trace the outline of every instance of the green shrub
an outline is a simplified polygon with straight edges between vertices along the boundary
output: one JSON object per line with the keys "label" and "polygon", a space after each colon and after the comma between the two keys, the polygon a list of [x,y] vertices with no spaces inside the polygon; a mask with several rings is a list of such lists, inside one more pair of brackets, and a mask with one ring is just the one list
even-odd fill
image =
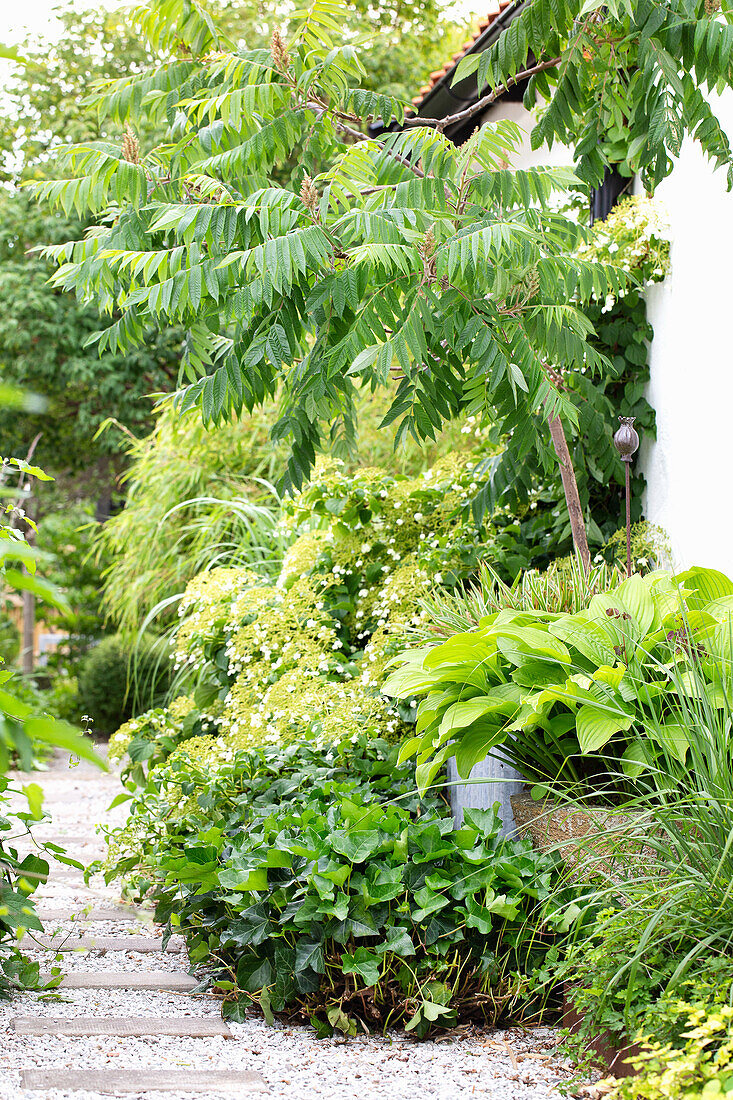
{"label": "green shrub", "polygon": [[[139,629],[148,614],[162,602],[183,592],[187,583],[202,571],[217,567],[260,564],[262,577],[278,568],[283,549],[277,535],[278,501],[270,483],[277,481],[284,470],[285,448],[270,441],[270,426],[278,416],[273,404],[216,427],[205,427],[196,411],[182,415],[170,404],[162,409],[154,433],[129,447],[130,468],[125,478],[127,494],[125,509],[102,526],[97,542],[99,554],[109,561],[105,574],[105,604],[113,619],[125,630]],[[379,465],[388,473],[415,476],[442,454],[466,451],[486,436],[473,419],[448,429],[438,444],[421,446],[410,440],[395,451],[390,433],[377,430],[383,415],[382,402],[366,391],[360,399],[359,448],[370,464]]]}
{"label": "green shrub", "polygon": [[733,1006],[729,1003],[722,1004],[716,997],[715,1002],[691,1000],[679,1001],[673,1006],[676,1019],[684,1032],[684,1038],[677,1043],[662,1043],[649,1038],[645,1042],[645,1049],[635,1061],[638,1075],[618,1083],[611,1095],[611,1100],[722,1100],[733,1095]]}
{"label": "green shrub", "polygon": [[156,701],[160,702],[170,684],[170,665],[165,646],[160,641],[147,637],[131,643],[121,635],[112,635],[104,639],[89,653],[82,666],[78,681],[79,693],[82,709],[93,720],[96,733],[111,733],[136,712]]}
{"label": "green shrub", "polygon": [[[405,748],[405,755],[417,755],[419,783],[429,785],[448,757],[455,755],[461,776],[493,751],[511,761],[527,779],[564,785],[574,799],[591,794],[616,796],[661,763],[684,770],[689,741],[685,729],[685,699],[700,689],[715,709],[727,703],[720,669],[730,669],[733,581],[716,571],[694,568],[675,577],[664,571],[632,576],[610,592],[594,595],[586,610],[575,614],[507,609],[486,616],[478,629],[457,634],[437,646],[407,652],[382,688],[387,695],[403,699],[422,697],[417,716],[419,733]],[[700,683],[691,682],[692,663],[699,647],[708,655],[699,668]]]}
{"label": "green shrub", "polygon": [[585,921],[577,939],[562,962],[552,969],[554,981],[565,983],[566,994],[580,1017],[579,1029],[563,1041],[567,1053],[581,1064],[588,1061],[588,1042],[597,1036],[610,1034],[620,1047],[633,1040],[642,1047],[637,1063],[639,1075],[618,1083],[611,1096],[631,1100],[693,1100],[724,1095],[733,1083],[733,1045],[730,1038],[733,1015],[733,953],[706,941],[706,931],[729,920],[707,893],[654,889],[650,880],[627,893],[622,906],[601,911]]}
{"label": "green shrub", "polygon": [[[38,746],[62,748],[103,766],[86,739],[70,725],[48,717],[44,711],[42,698],[33,681],[15,675],[9,670],[0,667],[0,846],[0,999],[7,998],[20,989],[35,988],[41,984],[40,965],[24,957],[18,946],[27,930],[42,930],[42,924],[35,910],[32,896],[39,884],[46,881],[49,869],[48,853],[55,848],[54,857],[63,862],[71,862],[57,845],[46,847],[33,836],[32,827],[44,818],[42,789],[33,782],[20,788],[11,784],[7,774],[10,767],[29,772],[38,756]],[[13,523],[0,523],[0,586],[5,593],[31,591],[55,608],[67,610],[62,596],[47,580],[36,573],[38,553],[25,539],[26,516],[20,505],[15,508],[12,499],[5,513],[14,512]],[[4,470],[20,469],[27,478],[49,479],[41,470],[24,460],[5,457],[0,460]],[[0,406],[23,407],[23,396],[6,387],[0,398]],[[21,853],[31,839],[37,849],[27,854]],[[18,808],[17,795],[24,796],[27,809]],[[10,794],[17,796],[11,807]]]}
{"label": "green shrub", "polygon": [[128,823],[112,837],[106,873],[127,875],[141,895],[154,896],[159,917],[185,933],[192,961],[206,963],[226,998],[225,1015],[240,1015],[249,1004],[311,1020],[320,1034],[403,1023],[418,1035],[462,1020],[497,1021],[528,1016],[541,1007],[528,996],[529,976],[544,960],[548,949],[575,914],[544,903],[556,886],[557,858],[536,853],[527,841],[500,839],[495,811],[468,810],[464,827],[456,831],[444,801],[416,794],[411,769],[397,766],[395,747],[363,738],[316,752],[307,742],[240,753],[212,770],[210,758],[194,740],[181,745],[135,794]]}
{"label": "green shrub", "polygon": [[45,704],[49,713],[55,717],[72,723],[79,724],[82,718],[83,710],[77,677],[65,675],[60,670],[52,678],[49,686],[44,693]]}
{"label": "green shrub", "polygon": [[43,556],[44,575],[64,594],[70,609],[67,613],[55,611],[52,620],[60,630],[68,632],[68,636],[48,658],[49,670],[63,671],[68,675],[75,675],[83,658],[102,636],[110,632],[110,628],[104,623],[102,573],[107,563],[102,555],[92,553],[98,531],[103,526],[94,517],[94,507],[89,503],[73,503],[56,500],[53,511],[49,511],[39,520],[38,546]]}
{"label": "green shrub", "polygon": [[123,780],[130,778],[143,782],[145,775],[144,762],[149,770],[162,763],[187,736],[194,736],[197,730],[195,703],[192,696],[179,696],[166,707],[152,708],[124,723],[110,739],[109,748],[109,760],[117,761],[127,757],[127,762],[122,774]]}
{"label": "green shrub", "polygon": [[[695,890],[681,896],[677,890],[654,889],[650,880],[625,892],[622,904],[588,913],[564,959],[553,970],[554,981],[564,982],[568,997],[582,1019],[578,1031],[566,1042],[575,1057],[581,1057],[588,1040],[607,1031],[620,1043],[645,1036],[661,1043],[680,1043],[686,1029],[685,1018],[676,1011],[677,1002],[690,1000],[711,1005],[727,1003],[733,996],[733,957],[714,949],[696,953],[706,921],[710,926],[717,918],[709,897]],[[690,966],[684,973],[679,966],[691,951]]]}
{"label": "green shrub", "polygon": [[[640,1076],[619,1086],[618,1093],[627,1100],[680,1100],[723,1096],[733,1083],[733,1048],[729,1042],[733,996],[733,772],[731,768],[731,730],[733,726],[733,668],[730,623],[723,632],[711,617],[709,611],[690,610],[690,619],[698,622],[697,642],[679,648],[667,674],[678,698],[676,714],[688,744],[683,765],[672,757],[658,761],[647,787],[633,800],[633,811],[645,818],[643,859],[627,865],[627,875],[603,885],[598,874],[587,892],[593,899],[594,911],[587,911],[564,961],[555,972],[582,1018],[581,1032],[571,1040],[575,1054],[591,1038],[605,1031],[641,1043]],[[657,703],[664,707],[668,699],[659,695]]]}
{"label": "green shrub", "polygon": [[364,732],[397,740],[404,735],[411,708],[392,706],[378,690],[385,663],[403,646],[407,630],[425,618],[417,601],[438,583],[449,588],[475,570],[480,554],[489,553],[497,561],[523,561],[508,517],[499,513],[491,525],[477,525],[465,507],[472,497],[474,456],[469,453],[448,458],[417,478],[406,478],[368,467],[351,474],[342,463],[322,462],[304,491],[283,504],[283,525],[291,544],[275,582],[268,584],[248,568],[215,568],[190,581],[180,605],[174,649],[178,673],[176,685],[184,696],[194,695],[196,714],[186,714],[186,735],[218,731],[217,752],[307,737],[328,742]]}
{"label": "green shrub", "polygon": [[[633,572],[644,573],[657,568],[668,568],[672,561],[672,553],[668,537],[664,529],[647,521],[632,524],[631,531],[631,555]],[[622,528],[615,532],[602,549],[599,555],[611,566],[615,566],[625,572],[627,551],[626,542],[626,530]]]}

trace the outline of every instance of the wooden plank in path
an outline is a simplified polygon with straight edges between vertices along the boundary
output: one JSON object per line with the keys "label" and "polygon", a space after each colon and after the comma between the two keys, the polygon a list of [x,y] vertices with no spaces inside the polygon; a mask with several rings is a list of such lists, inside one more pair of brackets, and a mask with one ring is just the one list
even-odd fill
{"label": "wooden plank in path", "polygon": [[[199,983],[197,979],[182,972],[149,972],[100,971],[90,972],[71,973],[64,976],[60,984],[60,988],[97,989],[121,989],[155,991],[187,992],[196,988]],[[51,974],[41,974],[41,982],[45,983],[53,979]]]}
{"label": "wooden plank in path", "polygon": [[37,907],[36,911],[40,921],[73,921],[77,923],[104,921],[119,922],[152,920],[153,913],[126,907],[103,907],[92,908],[87,912],[78,908],[67,907],[63,908],[50,908]]}
{"label": "wooden plank in path", "polygon": [[[115,936],[87,934],[80,936],[60,934],[54,935],[34,933],[31,941],[34,945],[61,952],[91,950],[117,952],[158,953],[163,952],[162,939],[140,935],[119,935]],[[181,940],[170,940],[166,948],[166,953],[179,953],[184,949]]]}
{"label": "wooden plank in path", "polygon": [[216,1070],[133,1070],[120,1067],[116,1069],[102,1070],[80,1069],[76,1070],[30,1069],[22,1072],[21,1087],[25,1089],[44,1090],[54,1089],[69,1090],[81,1090],[111,1094],[131,1092],[136,1093],[157,1090],[202,1096],[219,1092],[240,1094],[269,1092],[266,1082],[260,1075],[252,1071]]}
{"label": "wooden plank in path", "polygon": [[162,1036],[195,1037],[212,1037],[221,1036],[228,1039],[234,1038],[232,1032],[222,1019],[213,1017],[203,1019],[191,1017],[160,1018],[156,1017],[101,1017],[83,1018],[15,1017],[12,1022],[12,1029],[17,1034],[31,1036],[51,1035],[56,1036],[92,1036],[101,1035],[131,1037]]}

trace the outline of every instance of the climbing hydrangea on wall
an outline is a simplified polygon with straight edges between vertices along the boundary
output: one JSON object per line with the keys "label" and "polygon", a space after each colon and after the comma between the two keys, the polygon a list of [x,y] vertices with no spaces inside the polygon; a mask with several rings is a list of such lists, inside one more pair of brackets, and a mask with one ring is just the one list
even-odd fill
{"label": "climbing hydrangea on wall", "polygon": [[[585,260],[613,264],[637,278],[642,285],[663,280],[670,272],[670,229],[663,205],[657,200],[642,196],[628,196],[615,205],[605,219],[595,224],[588,243],[578,250],[579,256]],[[610,310],[615,303],[615,297],[610,295],[606,298],[604,311]],[[625,292],[621,290],[618,295],[623,297]]]}
{"label": "climbing hydrangea on wall", "polygon": [[147,728],[152,741],[171,737],[171,726],[180,726],[178,753],[208,754],[212,762],[230,760],[239,749],[305,738],[324,744],[356,739],[361,734],[399,740],[408,712],[383,699],[378,690],[384,667],[392,655],[403,647],[406,632],[422,620],[418,599],[436,584],[451,587],[474,570],[479,559],[500,560],[510,542],[513,526],[505,516],[495,516],[491,527],[476,525],[468,506],[478,487],[473,479],[475,453],[448,457],[417,478],[404,478],[374,467],[350,473],[336,460],[321,461],[306,489],[284,504],[282,524],[291,542],[276,583],[266,585],[249,569],[217,568],[191,581],[180,606],[180,623],[174,645],[176,666],[190,675],[195,709],[176,701],[167,712],[148,712],[120,731],[112,743],[117,753],[134,744],[137,760],[145,760],[145,750],[137,747]]}

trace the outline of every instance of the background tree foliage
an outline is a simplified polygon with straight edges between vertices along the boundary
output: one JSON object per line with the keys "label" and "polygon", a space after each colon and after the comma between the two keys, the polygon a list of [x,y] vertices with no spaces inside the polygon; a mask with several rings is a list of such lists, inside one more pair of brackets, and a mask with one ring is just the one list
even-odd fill
{"label": "background tree foliage", "polygon": [[[548,363],[582,362],[593,371],[603,362],[586,339],[592,329],[574,301],[604,296],[624,283],[621,273],[573,256],[580,232],[572,220],[553,211],[550,198],[575,183],[572,174],[560,169],[512,173],[503,166],[519,139],[519,128],[508,122],[484,128],[459,150],[431,127],[364,141],[352,124],[363,118],[404,119],[402,103],[358,86],[363,72],[351,46],[338,43],[337,6],[323,2],[296,16],[289,45],[276,34],[270,51],[226,52],[207,14],[197,6],[171,1],[146,8],[141,23],[155,50],[176,49],[178,55],[141,76],[110,82],[98,100],[99,108],[123,125],[144,99],[147,117],[177,125],[169,143],[147,153],[128,129],[124,150],[107,142],[73,147],[73,178],[36,185],[36,193],[57,207],[102,213],[112,201],[120,206],[119,216],[79,243],[47,250],[62,265],[55,282],[122,314],[100,337],[101,351],[127,350],[146,342],[149,328],[179,322],[187,328],[183,408],[199,404],[208,423],[251,409],[284,386],[284,409],[272,436],[293,440],[284,486],[300,486],[322,442],[322,429],[353,436],[357,380],[371,387],[385,386],[394,372],[401,381],[385,420],[419,439],[434,438],[445,422],[468,409],[497,418],[520,454],[535,445],[547,461],[550,447],[535,431],[534,413],[541,409],[576,422],[575,408],[547,370]],[[286,161],[295,145],[300,147],[300,194],[274,183],[266,174]],[[307,172],[326,165],[314,179]]]}
{"label": "background tree foliage", "polygon": [[[84,346],[100,322],[98,311],[48,285],[52,267],[33,250],[52,239],[59,243],[85,233],[89,219],[43,214],[17,184],[53,174],[59,143],[68,140],[95,140],[105,134],[104,125],[82,101],[87,80],[143,71],[153,57],[120,12],[61,11],[62,33],[56,42],[37,37],[21,44],[22,64],[10,68],[0,120],[0,157],[5,188],[0,191],[0,292],[4,305],[0,325],[0,350],[3,379],[43,396],[50,401],[45,413],[18,418],[8,409],[0,409],[0,431],[16,453],[24,453],[37,433],[42,432],[36,451],[37,459],[56,475],[70,475],[78,487],[73,495],[108,495],[117,464],[108,461],[120,448],[119,439],[109,435],[96,440],[95,435],[103,419],[114,415],[137,434],[150,429],[152,402],[147,395],[175,387],[181,333],[170,329],[133,355],[99,357],[96,348]],[[68,478],[61,483],[68,490]]]}
{"label": "background tree foliage", "polygon": [[97,431],[104,418],[114,416],[138,435],[151,427],[152,402],[147,395],[176,387],[181,331],[171,330],[155,334],[149,344],[130,353],[99,357],[96,347],[84,346],[101,321],[95,309],[48,285],[52,266],[31,250],[54,237],[58,242],[72,239],[85,229],[83,222],[46,215],[23,193],[0,194],[0,293],[4,306],[0,320],[0,343],[3,378],[29,392],[40,394],[49,399],[45,411],[20,418],[11,410],[0,408],[0,431],[9,448],[24,454],[32,438],[41,433],[35,456],[53,473],[73,475],[83,494],[102,492],[115,473],[108,460],[120,450],[119,437],[111,433],[95,439]]}

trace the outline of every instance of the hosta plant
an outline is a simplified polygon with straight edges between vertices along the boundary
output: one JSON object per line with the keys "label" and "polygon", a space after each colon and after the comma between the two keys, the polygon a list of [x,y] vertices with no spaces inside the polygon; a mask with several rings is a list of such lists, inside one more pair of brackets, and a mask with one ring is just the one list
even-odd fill
{"label": "hosta plant", "polygon": [[[584,610],[574,614],[507,609],[485,616],[478,629],[457,634],[440,645],[409,651],[400,657],[382,689],[388,696],[406,699],[420,698],[415,734],[403,747],[402,758],[417,755],[419,784],[423,789],[431,783],[448,757],[455,755],[460,775],[467,776],[474,764],[492,754],[511,760],[527,778],[572,785],[574,795],[637,778],[660,757],[683,766],[688,748],[683,707],[685,693],[704,690],[712,705],[724,706],[731,689],[733,582],[714,570],[694,568],[676,576],[664,571],[632,576],[610,592],[595,595]],[[692,658],[701,658],[705,687],[691,669]]]}

